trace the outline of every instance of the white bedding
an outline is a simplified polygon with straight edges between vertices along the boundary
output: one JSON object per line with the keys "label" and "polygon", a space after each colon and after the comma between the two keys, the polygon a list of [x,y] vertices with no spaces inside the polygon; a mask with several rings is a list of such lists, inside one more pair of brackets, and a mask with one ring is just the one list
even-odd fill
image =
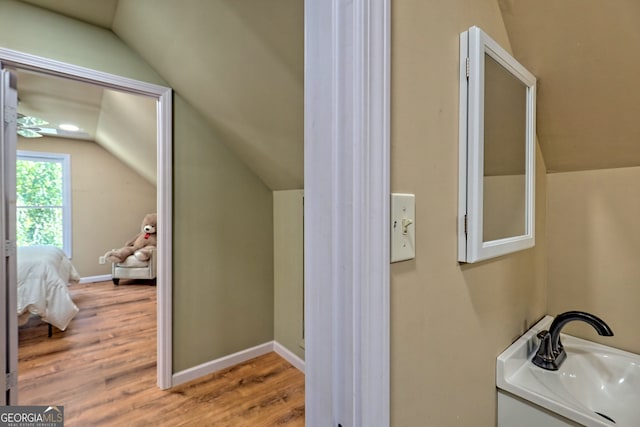
{"label": "white bedding", "polygon": [[80,279],[78,273],[63,251],[58,248],[50,246],[32,246],[28,247],[19,247],[17,254],[18,276],[18,304],[17,311],[20,324],[26,323],[31,313],[40,316],[42,320],[64,331],[72,319],[79,310],[72,300],[68,288],[68,283],[77,283]]}

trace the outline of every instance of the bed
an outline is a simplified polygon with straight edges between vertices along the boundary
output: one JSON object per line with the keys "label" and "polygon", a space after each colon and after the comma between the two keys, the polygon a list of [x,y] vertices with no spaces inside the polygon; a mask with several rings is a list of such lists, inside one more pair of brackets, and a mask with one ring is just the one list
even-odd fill
{"label": "bed", "polygon": [[37,315],[45,322],[56,327],[61,330],[65,330],[79,310],[71,298],[68,287],[69,283],[78,283],[80,278],[75,268],[61,249],[51,246],[30,246],[28,247],[19,247],[17,254],[18,277],[17,281],[18,299],[17,311],[19,324],[22,325],[28,321],[31,315]]}

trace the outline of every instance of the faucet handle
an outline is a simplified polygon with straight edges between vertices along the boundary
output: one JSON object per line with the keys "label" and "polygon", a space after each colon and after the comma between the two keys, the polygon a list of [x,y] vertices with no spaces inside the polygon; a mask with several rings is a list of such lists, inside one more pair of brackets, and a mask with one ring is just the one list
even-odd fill
{"label": "faucet handle", "polygon": [[554,356],[551,350],[551,336],[548,330],[543,330],[538,333],[536,337],[540,339],[540,341],[537,353],[537,357],[546,360],[553,360]]}
{"label": "faucet handle", "polygon": [[[545,337],[548,341],[550,339],[549,330],[544,330],[539,332],[536,336],[542,341],[540,342],[545,342]],[[562,352],[563,351],[563,347],[561,342],[559,338],[558,340],[558,344],[557,351],[553,351],[554,356],[556,356]],[[548,343],[551,344],[550,341]]]}
{"label": "faucet handle", "polygon": [[562,343],[560,337],[558,337],[557,345],[554,351],[554,353],[557,357],[558,356],[563,353],[564,353],[564,348]]}
{"label": "faucet handle", "polygon": [[543,330],[538,333],[537,336],[540,340],[539,346],[535,354],[532,359],[532,363],[544,369],[551,370],[558,370],[557,366],[555,365],[555,361],[556,357],[552,350],[551,341],[551,336],[548,330]]}

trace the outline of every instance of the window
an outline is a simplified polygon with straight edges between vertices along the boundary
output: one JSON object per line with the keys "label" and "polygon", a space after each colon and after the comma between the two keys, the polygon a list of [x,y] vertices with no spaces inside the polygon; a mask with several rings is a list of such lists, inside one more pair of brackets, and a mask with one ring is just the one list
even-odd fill
{"label": "window", "polygon": [[16,218],[17,246],[51,245],[61,248],[66,253],[67,257],[71,258],[70,159],[68,154],[47,153],[23,151],[17,151],[16,180],[17,209]]}

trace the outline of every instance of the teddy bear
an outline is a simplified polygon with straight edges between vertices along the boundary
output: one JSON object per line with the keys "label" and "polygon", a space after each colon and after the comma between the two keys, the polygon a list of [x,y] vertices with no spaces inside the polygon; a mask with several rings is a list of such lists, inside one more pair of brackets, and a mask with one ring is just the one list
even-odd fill
{"label": "teddy bear", "polygon": [[112,249],[105,254],[104,258],[109,261],[115,263],[123,262],[126,258],[133,254],[139,261],[145,261],[149,259],[157,244],[157,213],[148,213],[143,219],[141,228],[141,232],[125,243],[124,247],[117,249]]}

